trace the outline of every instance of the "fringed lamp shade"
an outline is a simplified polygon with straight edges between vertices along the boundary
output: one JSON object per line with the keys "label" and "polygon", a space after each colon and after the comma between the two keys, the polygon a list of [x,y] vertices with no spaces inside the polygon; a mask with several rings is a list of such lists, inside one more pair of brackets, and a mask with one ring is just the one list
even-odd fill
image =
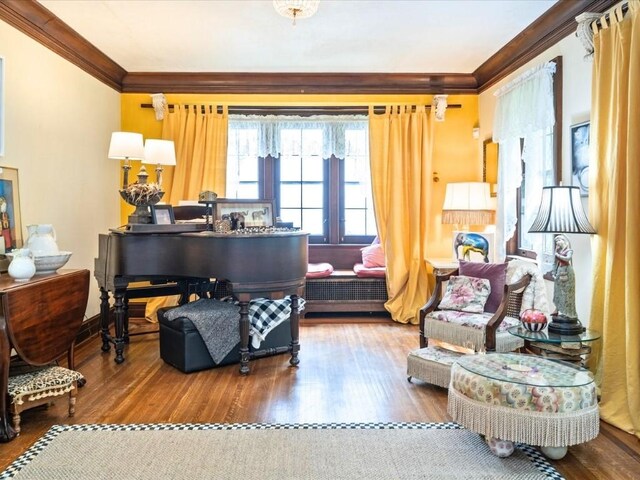
{"label": "fringed lamp shade", "polygon": [[543,187],[542,198],[540,208],[538,214],[529,230],[532,233],[536,232],[541,233],[571,233],[594,234],[595,230],[591,225],[582,207],[579,188],[571,186],[553,186],[549,187]]}
{"label": "fringed lamp shade", "polygon": [[449,224],[476,225],[482,225],[493,224],[495,221],[495,210],[491,207],[490,192],[490,184],[481,182],[464,182],[460,183],[451,183],[447,184],[445,197],[442,214],[442,223]]}

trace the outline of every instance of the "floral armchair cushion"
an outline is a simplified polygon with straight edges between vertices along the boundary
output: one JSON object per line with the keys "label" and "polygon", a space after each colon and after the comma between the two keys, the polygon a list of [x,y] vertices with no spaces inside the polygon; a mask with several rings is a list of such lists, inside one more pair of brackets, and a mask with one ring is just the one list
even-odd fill
{"label": "floral armchair cushion", "polygon": [[453,310],[471,313],[482,313],[491,291],[490,281],[486,279],[464,276],[450,276],[445,293],[439,304],[438,308],[442,310]]}

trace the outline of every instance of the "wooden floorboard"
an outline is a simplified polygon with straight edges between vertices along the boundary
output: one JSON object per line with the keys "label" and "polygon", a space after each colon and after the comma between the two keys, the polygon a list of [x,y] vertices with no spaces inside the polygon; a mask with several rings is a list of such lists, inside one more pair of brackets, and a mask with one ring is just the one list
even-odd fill
{"label": "wooden floorboard", "polygon": [[[101,352],[99,338],[91,338],[76,349],[76,367],[87,377],[87,385],[79,390],[75,418],[66,417],[66,400],[58,399],[53,407],[33,409],[22,413],[22,434],[14,441],[0,445],[0,470],[7,466],[53,425],[63,423],[258,422],[295,423],[308,422],[341,422],[448,421],[446,390],[416,381],[409,383],[406,376],[406,354],[418,345],[417,327],[377,321],[373,323],[319,323],[300,326],[301,362],[298,368],[289,367],[287,354],[255,360],[251,364],[251,375],[240,377],[237,364],[190,374],[184,374],[160,360],[157,334],[134,336],[125,351],[126,360],[121,366],[114,363],[112,350],[109,355]],[[635,437],[602,422],[601,433],[598,438],[586,444],[570,447],[568,455],[553,465],[569,480],[600,479],[640,479],[640,441]]]}

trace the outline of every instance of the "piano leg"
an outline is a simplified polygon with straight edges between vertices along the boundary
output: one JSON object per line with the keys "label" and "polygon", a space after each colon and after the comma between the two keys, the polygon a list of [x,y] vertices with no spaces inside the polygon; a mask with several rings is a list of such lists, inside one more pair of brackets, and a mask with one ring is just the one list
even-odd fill
{"label": "piano leg", "polygon": [[125,294],[123,298],[123,312],[124,310],[123,319],[124,317],[123,324],[123,339],[124,343],[128,344],[130,343],[129,332],[129,297]]}
{"label": "piano leg", "polygon": [[100,329],[101,333],[102,345],[101,350],[104,352],[108,352],[110,349],[109,336],[109,295],[108,291],[103,288],[100,288]]}
{"label": "piano leg", "polygon": [[290,319],[291,339],[292,337],[291,346],[291,356],[290,363],[292,366],[296,366],[300,363],[300,359],[298,357],[298,353],[300,349],[299,340],[299,323],[298,300],[298,295],[291,295],[291,312]]}
{"label": "piano leg", "polygon": [[249,317],[248,300],[240,300],[239,304],[240,308],[240,318],[239,322],[241,342],[240,343],[240,375],[246,375],[250,372],[249,365],[249,360],[250,358],[248,346],[249,342],[249,330],[250,324]]}
{"label": "piano leg", "polygon": [[119,364],[124,362],[123,352],[125,343],[124,338],[124,330],[125,314],[123,300],[126,292],[117,290],[114,294],[114,325],[115,335],[114,339],[115,353],[115,362]]}

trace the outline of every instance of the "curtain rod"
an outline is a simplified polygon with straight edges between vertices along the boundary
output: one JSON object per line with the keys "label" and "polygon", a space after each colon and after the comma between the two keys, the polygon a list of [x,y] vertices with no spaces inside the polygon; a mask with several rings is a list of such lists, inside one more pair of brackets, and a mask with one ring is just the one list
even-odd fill
{"label": "curtain rod", "polygon": [[[603,16],[604,16],[607,21],[610,21],[610,17],[615,11],[618,7],[617,5],[607,10],[609,11],[605,12]],[[621,1],[622,5],[621,7],[623,16],[628,12],[629,6],[627,1],[623,2],[622,3]],[[594,22],[597,28],[601,28],[602,27],[601,20],[599,19]]]}
{"label": "curtain rod", "polygon": [[[306,116],[326,114],[331,115],[349,115],[368,114],[369,106],[328,106],[324,107],[320,106],[294,106],[290,107],[264,106],[228,106],[228,114],[235,114],[257,115],[266,114],[294,114],[302,116]],[[385,113],[385,106],[374,106],[374,113]],[[447,108],[457,109],[462,108],[462,104],[448,104]],[[142,103],[140,108],[153,108],[153,105],[149,103]],[[216,105],[218,114],[222,112],[221,107]],[[170,104],[167,106],[170,110],[174,108],[174,104]],[[432,108],[432,105],[425,105],[427,109]],[[204,114],[206,108],[203,104],[202,109]],[[185,104],[189,106],[195,104]]]}

